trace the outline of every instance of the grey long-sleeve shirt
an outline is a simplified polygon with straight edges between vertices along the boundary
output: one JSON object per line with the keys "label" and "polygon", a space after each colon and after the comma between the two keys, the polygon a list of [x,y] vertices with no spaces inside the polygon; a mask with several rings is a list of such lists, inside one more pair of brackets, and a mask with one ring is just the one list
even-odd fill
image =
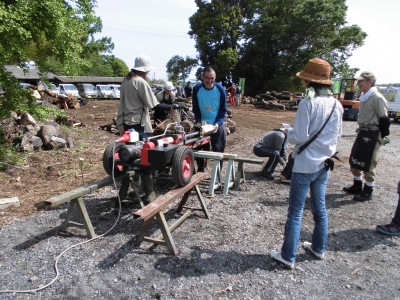
{"label": "grey long-sleeve shirt", "polygon": [[273,150],[280,151],[284,142],[285,138],[285,134],[281,131],[274,130],[269,132],[265,135],[256,143],[255,147],[260,148],[268,148]]}

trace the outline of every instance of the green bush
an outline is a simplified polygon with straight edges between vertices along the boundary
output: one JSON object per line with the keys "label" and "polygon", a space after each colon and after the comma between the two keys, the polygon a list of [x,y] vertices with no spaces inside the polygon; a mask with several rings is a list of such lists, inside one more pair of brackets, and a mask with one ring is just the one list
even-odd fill
{"label": "green bush", "polygon": [[24,153],[21,152],[19,147],[18,146],[0,145],[0,170],[2,171],[6,170],[11,166],[15,166],[22,167],[25,159]]}
{"label": "green bush", "polygon": [[30,107],[29,112],[36,120],[41,121],[47,121],[49,120],[49,116],[51,115],[55,116],[57,120],[63,119],[67,119],[68,116],[61,110],[43,106],[39,105],[35,105],[37,106]]}

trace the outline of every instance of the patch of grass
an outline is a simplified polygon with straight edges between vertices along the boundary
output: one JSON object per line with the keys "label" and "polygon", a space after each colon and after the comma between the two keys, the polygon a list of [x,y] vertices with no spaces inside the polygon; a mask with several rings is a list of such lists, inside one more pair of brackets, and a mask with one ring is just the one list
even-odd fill
{"label": "patch of grass", "polygon": [[90,144],[86,142],[81,142],[77,144],[76,143],[72,149],[71,147],[71,151],[70,153],[74,156],[85,157],[81,155],[85,155],[82,153],[87,150],[86,149],[90,148]]}
{"label": "patch of grass", "polygon": [[58,119],[67,119],[68,116],[61,110],[38,105],[32,107],[29,111],[37,120],[42,121],[46,121],[48,120],[50,115],[54,116]]}
{"label": "patch of grass", "polygon": [[15,166],[22,167],[25,160],[25,153],[21,152],[18,146],[12,146],[0,145],[0,170],[6,170],[11,166]]}
{"label": "patch of grass", "polygon": [[76,145],[75,149],[79,151],[80,151],[88,147],[89,145],[89,143],[82,142],[80,143],[77,145]]}
{"label": "patch of grass", "polygon": [[73,130],[69,127],[65,125],[61,125],[61,131],[65,133],[68,133],[72,131]]}
{"label": "patch of grass", "polygon": [[84,135],[91,135],[93,132],[91,130],[87,129],[83,129],[83,130],[78,131]]}

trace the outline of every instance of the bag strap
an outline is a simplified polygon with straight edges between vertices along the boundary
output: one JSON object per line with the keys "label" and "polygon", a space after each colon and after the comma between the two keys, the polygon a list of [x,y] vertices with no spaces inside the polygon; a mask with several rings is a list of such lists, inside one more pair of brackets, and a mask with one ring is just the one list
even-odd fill
{"label": "bag strap", "polygon": [[296,156],[297,156],[303,151],[317,138],[324,128],[328,122],[332,115],[334,111],[336,106],[337,101],[336,98],[332,109],[330,113],[325,122],[319,131],[310,139],[304,144],[300,146],[297,152]]}

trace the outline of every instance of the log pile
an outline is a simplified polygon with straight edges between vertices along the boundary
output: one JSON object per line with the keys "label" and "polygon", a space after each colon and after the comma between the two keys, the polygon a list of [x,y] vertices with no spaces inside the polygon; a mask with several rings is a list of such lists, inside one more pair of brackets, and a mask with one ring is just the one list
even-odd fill
{"label": "log pile", "polygon": [[265,94],[261,94],[254,96],[257,100],[255,103],[253,102],[254,105],[259,108],[268,109],[295,110],[297,110],[298,104],[303,97],[302,93],[297,93],[293,94],[287,91],[284,91],[280,93],[274,91],[270,92],[266,92]]}
{"label": "log pile", "polygon": [[[57,122],[53,121],[46,122],[44,123],[36,121],[29,113],[18,114],[12,111],[10,118],[0,121],[0,126],[7,144],[19,145],[20,149],[27,152],[35,151],[41,149],[48,150],[61,149],[66,147],[71,148],[74,146],[73,140],[67,132],[62,132],[61,127]],[[72,120],[72,125],[73,127],[75,125]]]}
{"label": "log pile", "polygon": [[68,96],[60,94],[58,95],[54,93],[50,90],[42,90],[40,93],[42,101],[46,101],[56,106],[61,109],[78,108],[80,108],[80,101],[83,100],[79,97],[76,97],[72,95],[68,95]]}

